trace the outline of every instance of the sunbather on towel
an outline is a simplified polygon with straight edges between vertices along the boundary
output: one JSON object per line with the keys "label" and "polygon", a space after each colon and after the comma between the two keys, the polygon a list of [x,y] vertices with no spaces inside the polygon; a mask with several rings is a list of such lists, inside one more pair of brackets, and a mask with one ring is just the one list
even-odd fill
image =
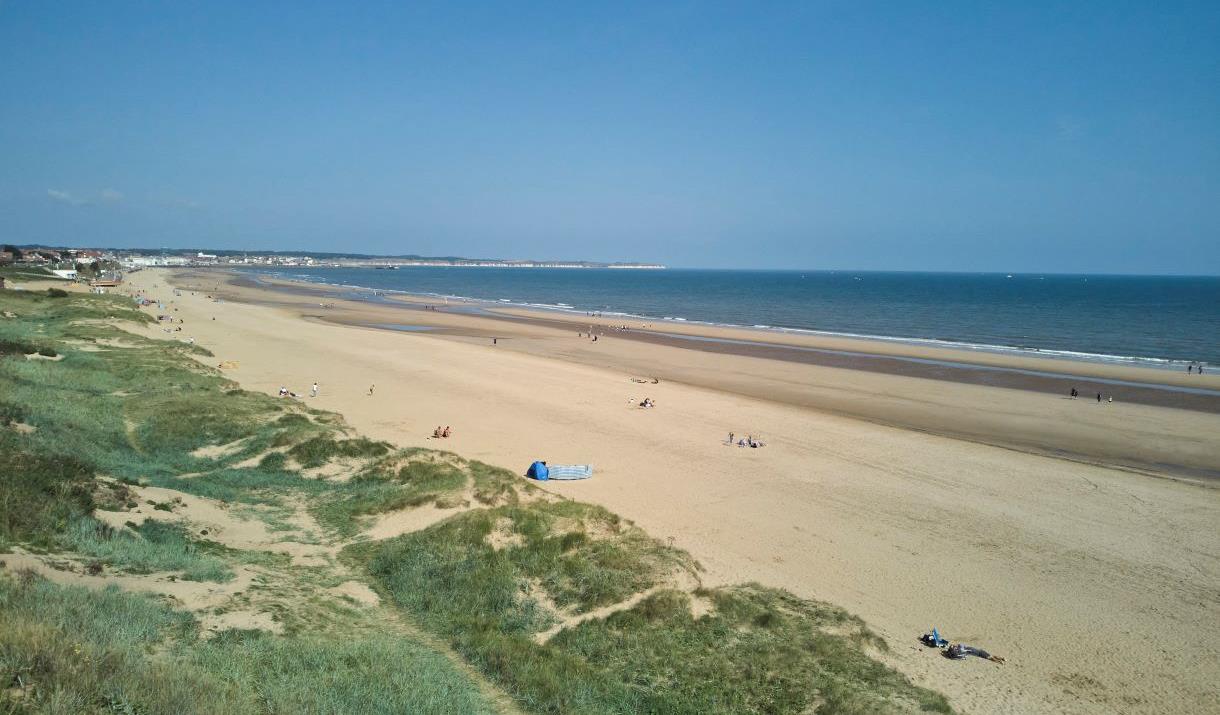
{"label": "sunbather on towel", "polygon": [[962,659],[968,656],[973,655],[997,663],[1004,663],[1005,659],[999,656],[995,656],[982,649],[959,643],[950,645],[946,652],[947,656],[954,659]]}

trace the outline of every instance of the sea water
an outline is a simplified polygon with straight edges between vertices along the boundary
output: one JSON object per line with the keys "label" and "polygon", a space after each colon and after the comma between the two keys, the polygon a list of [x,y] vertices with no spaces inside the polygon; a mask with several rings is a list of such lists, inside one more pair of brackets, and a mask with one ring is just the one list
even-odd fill
{"label": "sea water", "polygon": [[598,312],[636,326],[641,320],[708,323],[775,330],[856,336],[1088,360],[1123,362],[1185,370],[1186,362],[1205,362],[1220,368],[1220,277],[1128,276],[816,271],[662,270],[457,267],[403,267],[395,271],[366,268],[283,268],[266,271],[282,277],[385,291],[539,307],[576,313]]}

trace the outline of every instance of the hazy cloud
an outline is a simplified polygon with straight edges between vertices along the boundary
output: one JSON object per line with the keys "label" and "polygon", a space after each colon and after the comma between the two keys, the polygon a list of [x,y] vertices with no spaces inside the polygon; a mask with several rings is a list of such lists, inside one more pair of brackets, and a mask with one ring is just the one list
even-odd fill
{"label": "hazy cloud", "polygon": [[101,198],[106,201],[116,202],[124,200],[124,195],[120,192],[111,188],[101,190],[100,195]]}
{"label": "hazy cloud", "polygon": [[47,194],[51,199],[71,205],[76,206],[86,205],[88,202],[73,196],[70,192],[53,189],[47,189]]}

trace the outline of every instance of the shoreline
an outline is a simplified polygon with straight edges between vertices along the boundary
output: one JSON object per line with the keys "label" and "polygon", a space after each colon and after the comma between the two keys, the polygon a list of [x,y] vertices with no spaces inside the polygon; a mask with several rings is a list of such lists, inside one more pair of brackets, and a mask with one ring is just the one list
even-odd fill
{"label": "shoreline", "polygon": [[[651,331],[665,337],[705,338],[726,343],[738,342],[768,347],[789,347],[853,353],[860,356],[903,358],[951,363],[973,367],[992,367],[1116,381],[1137,386],[1174,386],[1220,398],[1220,374],[1213,372],[1200,376],[1134,361],[1172,362],[1161,358],[1133,358],[1132,363],[1122,356],[1095,356],[1102,359],[1076,359],[1039,350],[936,341],[932,339],[856,335],[791,328],[778,328],[721,324],[699,321],[677,321],[620,314],[590,317],[571,310],[442,295],[417,294],[350,285],[325,283],[230,269],[190,269],[228,274],[249,287],[292,291],[302,295],[332,296],[374,304],[398,304],[410,307],[439,304],[443,309],[476,312],[490,317],[535,319],[565,326],[607,327],[624,324],[624,320],[648,323]],[[614,337],[631,338],[642,333],[637,328],[625,333],[614,333]],[[458,301],[441,305],[435,301],[446,299]]]}
{"label": "shoreline", "polygon": [[490,312],[517,310],[577,322],[596,316],[598,320],[659,323],[664,333],[683,328],[738,331],[753,335],[758,342],[775,342],[776,337],[786,335],[819,339],[860,341],[874,346],[886,344],[904,345],[909,347],[959,351],[963,353],[1125,367],[1133,367],[1169,372],[1182,372],[1187,365],[1215,366],[1207,361],[1139,355],[1123,355],[1031,346],[981,343],[960,339],[858,333],[789,326],[743,324],[639,314],[619,311],[585,311],[566,303],[526,303],[441,293],[421,293],[289,276],[280,271],[250,270],[228,267],[202,268],[257,276],[255,282],[266,283],[279,282],[372,293],[383,299],[416,302],[454,301]]}
{"label": "shoreline", "polygon": [[[892,647],[883,658],[919,683],[945,693],[965,712],[1085,713],[1187,711],[1217,694],[1210,664],[1219,656],[1214,611],[1220,580],[1214,528],[1220,509],[1215,480],[1165,479],[1184,463],[1213,469],[1219,461],[1216,414],[1138,404],[1096,405],[1031,391],[750,357],[607,337],[593,344],[562,325],[346,300],[311,286],[289,290],[233,285],[216,273],[136,275],[136,287],[171,281],[183,291],[168,308],[186,321],[181,337],[195,337],[244,389],[274,394],[282,384],[298,390],[318,380],[322,392],[306,404],[339,412],[361,433],[401,445],[445,449],[520,473],[533,459],[596,465],[592,480],[540,484],[551,493],[600,504],[689,552],[706,567],[706,584],[758,582],[841,605],[865,619]],[[946,634],[1009,656],[1009,666],[960,667],[923,649],[913,638],[935,624]],[[726,431],[764,436],[765,449],[740,449],[724,444]],[[365,327],[369,322],[428,326],[430,331],[398,331]],[[1150,655],[1148,638],[1178,643],[1176,648]],[[437,423],[456,428],[448,441],[428,438]],[[1046,453],[1057,444],[1077,450],[1069,459]],[[1125,457],[1145,464],[1138,473],[1115,463]],[[652,411],[634,406],[645,395],[658,404]]]}

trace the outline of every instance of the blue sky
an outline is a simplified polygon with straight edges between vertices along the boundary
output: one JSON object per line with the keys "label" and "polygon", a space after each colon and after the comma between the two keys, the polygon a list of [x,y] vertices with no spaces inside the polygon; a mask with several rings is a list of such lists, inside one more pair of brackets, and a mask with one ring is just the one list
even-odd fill
{"label": "blue sky", "polygon": [[678,266],[1194,273],[1220,274],[1220,3],[737,3],[271,3],[47,2],[0,0],[0,242],[325,250],[482,256],[659,261]]}

